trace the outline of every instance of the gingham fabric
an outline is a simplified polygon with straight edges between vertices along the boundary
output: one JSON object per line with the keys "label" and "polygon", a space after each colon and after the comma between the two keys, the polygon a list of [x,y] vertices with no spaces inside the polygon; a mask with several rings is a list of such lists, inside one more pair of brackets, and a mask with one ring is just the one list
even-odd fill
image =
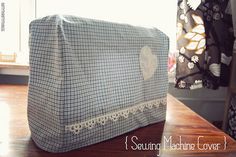
{"label": "gingham fabric", "polygon": [[164,120],[166,112],[167,79],[167,69],[168,37],[156,28],[150,29],[123,24],[119,24],[70,16],[63,16],[55,15],[33,21],[30,25],[30,75],[28,99],[28,117],[31,136],[35,143],[41,148],[50,152],[64,152],[90,145],[109,139],[141,127]]}

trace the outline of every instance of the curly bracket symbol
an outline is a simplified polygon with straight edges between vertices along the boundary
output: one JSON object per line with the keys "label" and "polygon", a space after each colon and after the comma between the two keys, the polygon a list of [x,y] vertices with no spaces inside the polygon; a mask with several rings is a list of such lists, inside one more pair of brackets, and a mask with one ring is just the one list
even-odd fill
{"label": "curly bracket symbol", "polygon": [[128,136],[126,136],[125,141],[125,147],[127,151],[128,149]]}

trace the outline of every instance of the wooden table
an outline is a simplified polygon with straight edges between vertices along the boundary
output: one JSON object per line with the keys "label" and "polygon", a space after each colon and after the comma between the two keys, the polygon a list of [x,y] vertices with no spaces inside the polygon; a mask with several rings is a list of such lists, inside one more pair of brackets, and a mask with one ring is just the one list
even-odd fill
{"label": "wooden table", "polygon": [[[153,157],[160,153],[162,157],[183,156],[210,156],[214,157],[218,156],[227,157],[236,157],[236,142],[227,135],[216,128],[191,110],[183,104],[170,95],[168,95],[167,116],[166,122],[162,122],[139,129],[107,141],[80,149],[68,152],[69,153],[54,154],[43,151],[38,148],[30,138],[30,133],[27,121],[27,86],[0,85],[0,157],[60,157],[93,157],[97,156],[104,157]],[[162,148],[160,151],[154,150],[145,151],[131,150],[136,148],[136,145],[130,140],[134,139],[135,143],[145,144],[151,143],[158,147],[161,144],[160,148]],[[183,144],[187,144],[185,146],[189,146],[189,150],[184,150]],[[127,149],[125,144],[126,138],[128,142]],[[214,148],[218,150],[209,150],[211,148]],[[139,139],[137,143],[136,137]],[[204,148],[208,150],[201,150]],[[227,142],[225,146],[225,141]]]}

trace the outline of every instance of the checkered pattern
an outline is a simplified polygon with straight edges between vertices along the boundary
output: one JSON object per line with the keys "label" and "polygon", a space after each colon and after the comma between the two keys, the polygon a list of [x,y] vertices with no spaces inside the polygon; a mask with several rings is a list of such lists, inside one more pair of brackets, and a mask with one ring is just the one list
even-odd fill
{"label": "checkered pattern", "polygon": [[[66,126],[81,122],[127,108],[148,101],[156,99],[165,99],[167,91],[167,69],[168,37],[160,31],[156,29],[149,29],[127,25],[87,19],[70,16],[50,16],[33,21],[30,25],[30,74],[28,104],[28,116],[30,129],[32,138],[39,147],[50,152],[64,152],[100,142],[122,134],[143,126],[164,120],[166,111],[166,106],[161,104],[159,108],[154,108],[133,114],[127,118],[121,118],[117,121],[107,121],[105,125],[97,125],[91,129],[83,129],[78,135],[65,129]],[[145,46],[151,47],[153,54],[158,58],[158,66],[153,76],[149,79],[144,81],[140,67],[139,57],[141,49]]]}

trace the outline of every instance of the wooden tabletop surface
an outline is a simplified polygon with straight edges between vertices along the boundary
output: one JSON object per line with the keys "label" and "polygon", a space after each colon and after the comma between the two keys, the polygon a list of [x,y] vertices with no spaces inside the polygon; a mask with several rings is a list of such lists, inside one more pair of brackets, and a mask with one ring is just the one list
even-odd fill
{"label": "wooden tabletop surface", "polygon": [[[71,156],[80,157],[130,157],[153,157],[158,155],[163,157],[186,156],[198,156],[202,157],[206,156],[219,157],[236,157],[236,145],[235,141],[202,118],[172,96],[168,94],[167,116],[166,121],[135,130],[131,132],[107,141],[90,146],[65,153],[56,154],[45,152],[38,148],[31,139],[27,121],[27,86],[5,85],[0,85],[0,157],[73,157]],[[145,149],[145,143],[148,150],[137,150],[137,147]],[[127,140],[127,146],[125,143]]]}

